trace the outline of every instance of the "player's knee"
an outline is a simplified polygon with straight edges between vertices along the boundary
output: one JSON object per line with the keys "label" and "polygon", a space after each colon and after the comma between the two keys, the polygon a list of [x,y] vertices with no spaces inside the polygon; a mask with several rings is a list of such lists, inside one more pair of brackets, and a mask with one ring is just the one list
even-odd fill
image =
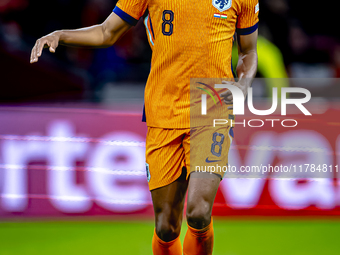
{"label": "player's knee", "polygon": [[156,232],[158,237],[162,240],[166,242],[173,240],[179,236],[180,230],[179,226],[177,226],[168,222],[164,221],[156,225]]}
{"label": "player's knee", "polygon": [[179,236],[181,227],[181,221],[177,219],[172,219],[166,215],[158,215],[161,217],[157,217],[156,224],[156,232],[158,237],[162,240],[166,242],[173,240]]}
{"label": "player's knee", "polygon": [[186,215],[187,221],[189,225],[190,226],[196,229],[202,229],[209,225],[211,220],[211,211],[210,204],[205,201],[199,202],[201,203],[188,204]]}

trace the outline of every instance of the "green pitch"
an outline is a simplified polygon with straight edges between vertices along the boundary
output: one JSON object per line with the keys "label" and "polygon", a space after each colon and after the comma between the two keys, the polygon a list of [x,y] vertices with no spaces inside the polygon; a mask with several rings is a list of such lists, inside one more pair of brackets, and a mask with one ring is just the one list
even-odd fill
{"label": "green pitch", "polygon": [[[153,230],[153,221],[128,221],[124,222],[108,221],[99,222],[8,222],[0,223],[0,255],[7,255],[58,255],[99,255],[103,254],[136,255],[151,255],[151,241]],[[256,254],[263,255],[317,255],[340,254],[339,238],[340,228],[340,221],[312,220],[233,220],[224,220],[214,219],[215,239],[214,255],[252,255]],[[181,239],[183,240],[187,225],[183,225]]]}

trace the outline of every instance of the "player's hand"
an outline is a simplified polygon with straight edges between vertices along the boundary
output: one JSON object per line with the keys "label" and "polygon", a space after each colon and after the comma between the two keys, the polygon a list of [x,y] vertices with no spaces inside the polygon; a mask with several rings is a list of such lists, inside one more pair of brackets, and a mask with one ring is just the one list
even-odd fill
{"label": "player's hand", "polygon": [[[233,96],[230,90],[227,90],[227,91],[220,94],[220,96],[224,102],[225,103],[228,105],[232,105],[227,107],[229,108],[227,109],[233,109]],[[238,82],[224,81],[222,81],[223,84],[227,84],[237,86],[243,92],[244,96],[244,98],[246,98],[248,91],[248,86],[249,85]]]}
{"label": "player's hand", "polygon": [[56,31],[41,38],[37,40],[31,52],[30,63],[34,63],[38,61],[38,59],[41,55],[43,50],[43,48],[49,48],[49,50],[52,54],[53,53],[55,52],[57,47],[58,47],[59,42],[60,34]]}

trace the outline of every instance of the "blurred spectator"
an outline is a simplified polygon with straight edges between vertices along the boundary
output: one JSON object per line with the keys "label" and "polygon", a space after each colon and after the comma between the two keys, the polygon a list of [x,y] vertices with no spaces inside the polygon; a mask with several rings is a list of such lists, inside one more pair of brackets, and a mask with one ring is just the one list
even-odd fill
{"label": "blurred spectator", "polygon": [[28,3],[28,1],[26,0],[0,0],[0,13],[5,14],[5,13],[9,13],[11,11],[17,10],[21,10],[27,7]]}
{"label": "blurred spectator", "polygon": [[22,32],[20,27],[19,24],[13,21],[12,21],[3,25],[2,29],[3,35],[3,39],[7,42],[11,49],[20,48],[22,43]]}
{"label": "blurred spectator", "polygon": [[333,59],[333,63],[334,67],[335,75],[336,78],[340,78],[340,44],[337,44],[334,48],[333,55],[332,53]]}
{"label": "blurred spectator", "polygon": [[[329,63],[330,62],[330,58],[327,47],[321,47],[316,43],[319,41],[317,35],[313,38],[307,35],[301,26],[297,22],[290,27],[289,35],[289,39],[290,53],[288,59],[290,75],[293,78],[329,78],[334,77],[334,73]],[[332,45],[328,45],[329,48]]]}
{"label": "blurred spectator", "polygon": [[[260,21],[259,32],[262,33],[264,26],[267,31],[265,33],[265,37],[278,47],[282,53],[283,56],[287,56],[287,53],[289,53],[288,39],[289,27],[288,21],[289,19],[289,11],[290,9],[287,0],[261,0],[260,3]],[[287,63],[285,57],[283,60]]]}

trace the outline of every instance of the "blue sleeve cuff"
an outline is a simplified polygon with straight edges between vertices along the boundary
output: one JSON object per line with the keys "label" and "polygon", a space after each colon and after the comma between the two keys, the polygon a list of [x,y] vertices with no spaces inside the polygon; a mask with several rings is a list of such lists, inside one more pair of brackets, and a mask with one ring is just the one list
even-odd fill
{"label": "blue sleeve cuff", "polygon": [[128,14],[126,13],[118,7],[116,6],[113,10],[114,13],[116,14],[123,20],[129,24],[133,26],[135,26],[137,23],[139,21]]}
{"label": "blue sleeve cuff", "polygon": [[257,23],[251,27],[245,28],[237,28],[236,30],[237,34],[242,35],[246,35],[250,34],[254,32],[258,29],[258,23]]}
{"label": "blue sleeve cuff", "polygon": [[143,107],[143,111],[142,122],[146,122],[146,118],[145,109],[145,104]]}

